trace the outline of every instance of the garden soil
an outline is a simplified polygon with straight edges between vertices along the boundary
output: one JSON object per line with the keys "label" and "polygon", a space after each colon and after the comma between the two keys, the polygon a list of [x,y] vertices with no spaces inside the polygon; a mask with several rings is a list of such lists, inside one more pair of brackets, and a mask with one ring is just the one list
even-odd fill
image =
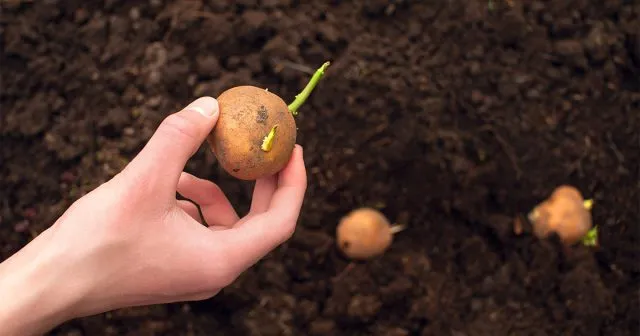
{"label": "garden soil", "polygon": [[[150,1],[2,0],[1,37],[0,255],[6,259],[53,223],[72,202],[116,174],[137,154],[163,118],[201,95],[216,96],[231,86],[247,84],[266,88],[290,101],[311,76],[309,72],[330,59],[331,67],[298,116],[298,143],[303,145],[309,184],[295,236],[210,300],[120,310],[70,321],[50,332],[55,335],[637,335],[639,319],[640,227],[639,179],[640,143],[640,6],[637,1],[530,1],[516,0],[344,1],[247,0],[239,1]],[[525,215],[560,184],[573,184],[594,201],[593,218],[598,227],[600,246],[562,248],[555,237],[535,239]],[[361,205],[380,209],[393,221],[407,225],[384,256],[365,262],[350,262],[335,248],[334,231],[341,216]],[[186,171],[217,181],[242,214],[249,206],[252,184],[233,179],[221,170],[206,145],[187,163]]]}

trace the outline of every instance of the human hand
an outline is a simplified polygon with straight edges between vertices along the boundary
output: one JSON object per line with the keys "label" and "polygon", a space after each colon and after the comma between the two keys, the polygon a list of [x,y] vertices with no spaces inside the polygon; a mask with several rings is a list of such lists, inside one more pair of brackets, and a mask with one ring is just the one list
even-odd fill
{"label": "human hand", "polygon": [[[250,212],[240,219],[222,191],[213,183],[182,172],[187,160],[195,153],[217,121],[218,107],[216,99],[205,97],[195,101],[183,110],[166,118],[145,147],[121,173],[77,201],[49,228],[20,251],[0,265],[0,296],[4,306],[0,312],[0,334],[38,334],[70,319],[124,307],[204,299],[212,296],[231,283],[244,271],[292,235],[298,217],[306,187],[306,177],[301,148],[296,146],[290,162],[278,175],[256,181]],[[199,212],[191,202],[176,200],[176,192],[200,205],[209,228],[199,223]]]}

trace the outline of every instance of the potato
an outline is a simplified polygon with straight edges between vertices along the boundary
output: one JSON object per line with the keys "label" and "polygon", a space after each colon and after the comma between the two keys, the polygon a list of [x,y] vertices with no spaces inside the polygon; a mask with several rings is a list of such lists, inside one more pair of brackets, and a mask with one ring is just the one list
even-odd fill
{"label": "potato", "polygon": [[[279,96],[264,89],[253,86],[239,86],[227,90],[218,97],[220,112],[217,124],[207,138],[208,143],[215,154],[222,168],[234,177],[244,180],[255,180],[262,177],[277,174],[287,163],[295,146],[297,129],[295,120],[286,103]],[[263,146],[265,139],[273,130],[274,132],[270,146]]]}
{"label": "potato", "polygon": [[535,207],[530,213],[528,217],[533,226],[534,234],[539,238],[545,238],[553,233],[557,234],[565,245],[572,245],[580,241],[589,231],[592,227],[592,219],[590,211],[584,207],[584,200],[580,192],[575,187],[567,185],[561,185],[554,190],[550,197]]}
{"label": "potato", "polygon": [[222,168],[231,175],[241,180],[256,180],[260,178],[276,174],[285,167],[290,158],[296,142],[297,129],[294,117],[298,114],[298,110],[305,102],[322,77],[330,62],[325,62],[314,74],[303,90],[296,96],[294,101],[288,105],[279,96],[264,89],[253,86],[240,86],[229,89],[222,93],[218,98],[220,112],[216,126],[207,137],[207,141]]}
{"label": "potato", "polygon": [[382,254],[389,248],[392,243],[394,234],[403,230],[406,226],[396,224],[392,225],[384,215],[380,211],[370,208],[364,207],[353,210],[343,217],[341,219],[336,229],[336,239],[338,247],[343,254],[351,259],[365,260],[373,258]]}

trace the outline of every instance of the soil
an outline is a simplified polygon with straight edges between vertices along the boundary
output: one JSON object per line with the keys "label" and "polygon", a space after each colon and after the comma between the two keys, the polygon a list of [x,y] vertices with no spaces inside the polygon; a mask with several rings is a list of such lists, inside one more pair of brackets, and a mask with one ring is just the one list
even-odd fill
{"label": "soil", "polygon": [[[306,72],[331,59],[329,71],[298,116],[298,143],[303,145],[310,183],[295,236],[214,298],[205,301],[125,309],[67,322],[49,333],[55,335],[637,335],[639,322],[640,226],[640,5],[634,0],[591,1],[455,0],[415,1],[325,1],[265,0],[219,1],[110,0],[90,2],[72,0],[2,1],[1,36],[0,256],[5,259],[46,228],[75,200],[116,174],[140,150],[162,118],[201,95],[217,95],[233,85],[260,85],[290,101],[310,77]],[[521,218],[560,184],[573,184],[596,203],[592,215],[599,229],[600,246],[561,248],[557,238],[535,239],[525,220],[522,234],[514,233],[514,219]],[[339,218],[354,207],[376,206],[394,221],[408,224],[385,255],[367,262],[349,262],[336,250],[333,235]],[[251,184],[233,179],[219,168],[212,154],[203,146],[185,170],[218,182],[241,212],[249,207]]]}

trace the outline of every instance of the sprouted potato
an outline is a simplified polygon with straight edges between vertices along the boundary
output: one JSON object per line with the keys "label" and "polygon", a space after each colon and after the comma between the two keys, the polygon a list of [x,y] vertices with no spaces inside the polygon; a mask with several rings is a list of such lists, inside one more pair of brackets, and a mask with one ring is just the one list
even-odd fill
{"label": "sprouted potato", "polygon": [[365,207],[354,210],[349,213],[341,219],[337,227],[336,232],[337,243],[338,247],[344,255],[351,259],[358,259],[363,260],[372,258],[381,255],[390,247],[395,233],[402,231],[406,227],[403,225],[392,225],[382,213],[374,209]]}
{"label": "sprouted potato", "polygon": [[253,86],[239,86],[227,90],[218,97],[220,112],[217,124],[208,136],[207,140],[221,167],[229,174],[239,179],[246,180],[254,180],[275,174],[285,167],[295,146],[297,129],[294,117],[324,74],[330,62],[326,62],[315,73],[305,88],[289,106],[279,96],[267,90]]}
{"label": "sprouted potato", "polygon": [[592,226],[592,220],[591,213],[585,205],[585,201],[579,191],[574,187],[566,185],[562,185],[555,189],[548,199],[547,199],[534,208],[529,214],[529,219],[533,227],[534,234],[539,238],[547,238],[551,233],[556,233],[565,245],[569,246],[581,241],[584,236],[588,233]]}

